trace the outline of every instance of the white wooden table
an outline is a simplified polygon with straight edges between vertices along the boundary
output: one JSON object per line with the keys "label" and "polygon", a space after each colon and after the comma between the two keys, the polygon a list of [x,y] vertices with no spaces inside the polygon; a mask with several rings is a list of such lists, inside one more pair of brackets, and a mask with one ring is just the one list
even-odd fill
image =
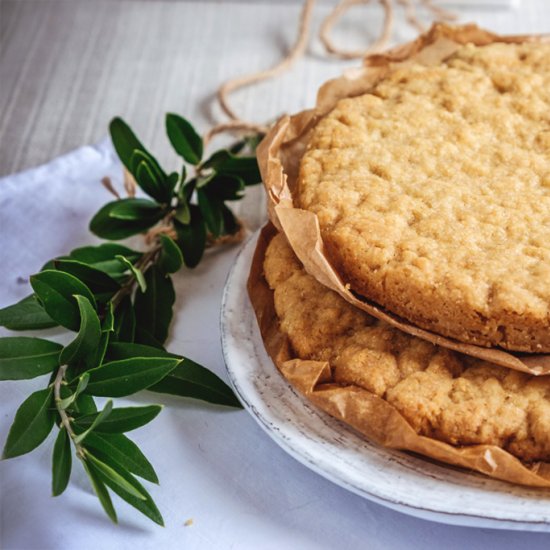
{"label": "white wooden table", "polygon": [[[168,523],[166,529],[159,529],[126,506],[119,506],[122,524],[115,528],[104,518],[96,500],[89,493],[83,477],[77,475],[64,496],[53,500],[49,495],[50,446],[25,457],[0,463],[0,548],[5,549],[71,549],[178,548],[299,549],[336,548],[402,549],[415,548],[477,549],[548,548],[549,535],[461,528],[426,522],[374,505],[320,478],[280,450],[244,411],[228,412],[167,398],[161,417],[135,437],[158,469],[162,487],[151,490]],[[0,0],[0,176],[42,164],[76,147],[97,142],[105,136],[109,118],[120,114],[134,127],[140,137],[168,165],[176,161],[166,145],[162,114],[171,110],[192,119],[201,131],[223,118],[211,95],[223,79],[270,66],[293,41],[300,5],[296,2],[200,2],[104,0]],[[177,283],[184,296],[177,322],[187,338],[171,343],[171,349],[186,353],[225,376],[217,328],[221,290],[236,249],[210,256],[199,270],[182,274]],[[235,94],[234,107],[246,118],[261,122],[312,104],[318,86],[350,64],[327,59],[315,39],[306,57],[287,76]],[[20,256],[3,259],[0,268],[0,307],[9,304],[21,291],[13,274],[21,265],[39,264],[51,252],[81,245],[87,234],[84,223],[76,225],[74,216],[89,217],[97,205],[72,213],[70,197],[64,199],[58,212],[75,231],[55,236],[63,240],[39,247],[27,236]],[[524,0],[522,12],[475,10],[461,12],[461,21],[473,21],[499,32],[542,32],[550,30],[550,1]],[[382,18],[377,7],[351,13],[335,33],[335,39],[349,46],[361,45]],[[27,393],[26,382],[0,384],[0,437],[2,444],[16,407]],[[259,189],[242,204],[242,214],[253,229],[264,219],[263,200]],[[16,247],[22,237],[0,226],[2,247]],[[414,37],[414,32],[400,21],[393,36],[396,42]],[[332,3],[324,1],[317,8],[314,21],[316,28]],[[48,226],[36,211],[35,230],[46,231]],[[129,404],[150,401],[149,395],[132,399]],[[25,176],[16,182],[25,186]],[[183,525],[191,517],[194,525]]]}

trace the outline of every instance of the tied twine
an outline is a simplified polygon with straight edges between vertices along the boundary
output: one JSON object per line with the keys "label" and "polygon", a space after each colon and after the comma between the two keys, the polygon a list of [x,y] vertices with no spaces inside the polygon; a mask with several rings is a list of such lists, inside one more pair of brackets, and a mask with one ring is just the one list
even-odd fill
{"label": "tied twine", "polygon": [[[295,62],[304,55],[308,44],[312,17],[315,0],[305,0],[300,16],[297,37],[293,46],[282,60],[269,69],[230,79],[223,83],[219,88],[216,95],[222,111],[231,119],[227,122],[216,125],[204,135],[205,146],[217,135],[223,133],[249,132],[266,133],[270,126],[247,121],[239,117],[228,101],[230,94],[240,89],[277,76],[289,70]],[[369,4],[371,0],[340,0],[322,22],[318,36],[326,51],[330,54],[339,58],[348,60],[362,58],[372,53],[378,52],[386,46],[392,35],[394,23],[394,3],[404,8],[406,22],[420,33],[426,29],[417,16],[414,0],[378,0],[384,12],[384,21],[379,37],[364,50],[346,50],[336,45],[331,38],[331,31],[344,14],[353,6]],[[421,6],[431,13],[436,20],[456,20],[456,15],[436,5],[430,0],[417,0],[416,4]]]}

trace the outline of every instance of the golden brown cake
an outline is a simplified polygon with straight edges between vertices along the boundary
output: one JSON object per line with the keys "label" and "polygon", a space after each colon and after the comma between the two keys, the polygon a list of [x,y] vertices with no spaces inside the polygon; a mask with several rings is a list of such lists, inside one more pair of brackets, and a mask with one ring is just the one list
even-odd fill
{"label": "golden brown cake", "polygon": [[438,66],[406,65],[378,84],[369,94],[343,100],[316,126],[301,164],[297,191],[299,206],[317,214],[328,257],[344,281],[351,289],[421,327],[464,342],[528,352],[550,352],[550,44],[494,44],[481,47],[466,45]]}
{"label": "golden brown cake", "polygon": [[276,314],[279,319],[279,330],[288,336],[296,357],[306,360],[329,361],[333,380],[344,387],[352,385],[362,388],[382,398],[395,407],[419,434],[455,445],[485,444],[498,446],[526,462],[550,460],[550,378],[531,376],[456,353],[403,333],[353,307],[337,294],[321,285],[304,270],[282,235],[277,235],[270,242],[264,261],[265,278],[273,291]]}

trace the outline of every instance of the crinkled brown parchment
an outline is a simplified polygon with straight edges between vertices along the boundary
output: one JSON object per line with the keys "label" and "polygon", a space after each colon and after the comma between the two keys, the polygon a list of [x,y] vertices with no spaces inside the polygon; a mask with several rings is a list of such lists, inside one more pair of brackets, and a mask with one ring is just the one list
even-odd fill
{"label": "crinkled brown parchment", "polygon": [[258,322],[264,343],[267,351],[285,378],[310,401],[331,415],[343,421],[379,444],[387,447],[415,452],[439,461],[477,471],[495,478],[522,485],[550,488],[550,463],[525,464],[501,448],[493,445],[476,445],[465,447],[456,447],[440,441],[419,435],[415,431],[398,410],[383,399],[356,385],[341,386],[333,382],[329,363],[302,359],[295,356],[287,336],[279,330],[279,324],[274,305],[273,294],[263,275],[263,264],[266,248],[277,230],[271,223],[261,230],[248,281],[248,291]]}
{"label": "crinkled brown parchment", "polygon": [[284,232],[294,251],[308,272],[322,284],[335,291],[353,305],[405,332],[438,345],[506,367],[536,375],[550,375],[550,355],[510,353],[498,348],[488,348],[460,342],[417,327],[374,303],[354,293],[345,285],[326,257],[317,217],[311,212],[294,207],[293,198],[300,162],[313,129],[319,120],[333,108],[340,99],[365,94],[382,78],[397,67],[407,63],[439,64],[464,44],[471,42],[477,45],[484,45],[494,42],[519,42],[548,40],[549,36],[499,36],[472,25],[453,27],[436,23],[430,31],[412,42],[366,59],[363,67],[347,71],[344,76],[326,83],[319,90],[316,107],[291,116],[283,116],[267,135],[258,148],[257,155],[261,173],[268,197],[268,211],[272,222],[280,231]]}

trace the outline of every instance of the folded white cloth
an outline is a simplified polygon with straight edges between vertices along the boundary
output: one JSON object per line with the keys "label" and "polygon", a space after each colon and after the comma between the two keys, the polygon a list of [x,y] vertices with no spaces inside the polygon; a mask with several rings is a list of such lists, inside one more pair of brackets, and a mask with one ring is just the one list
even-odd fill
{"label": "folded white cloth", "polygon": [[[498,548],[502,550],[524,547],[534,550],[547,549],[548,538],[544,533],[503,532],[435,524],[398,513],[363,499],[323,479],[282,451],[261,429],[247,413],[144,392],[130,398],[116,399],[117,407],[159,402],[168,405],[152,423],[129,434],[149,458],[159,475],[161,487],[146,484],[165,519],[166,528],[160,528],[115,497],[120,526],[112,526],[92,493],[79,461],[73,458],[73,474],[66,492],[58,498],[51,498],[51,456],[54,432],[36,451],[24,456],[0,462],[0,547],[5,550],[187,549],[292,550],[355,549],[427,549],[439,547],[444,539],[446,550]],[[29,294],[28,276],[39,269],[46,260],[80,246],[97,241],[86,229],[92,214],[111,197],[98,182],[108,174],[120,187],[120,166],[107,139],[97,146],[83,147],[42,167],[0,179],[0,227],[2,260],[0,264],[0,308]],[[177,292],[176,317],[168,349],[190,356],[225,377],[218,330],[219,309],[224,281],[238,246],[209,254],[195,271],[184,270],[174,278]],[[17,408],[30,392],[46,385],[45,377],[32,381],[0,382],[0,446],[4,441]],[[56,339],[61,332],[54,328],[47,333]]]}

